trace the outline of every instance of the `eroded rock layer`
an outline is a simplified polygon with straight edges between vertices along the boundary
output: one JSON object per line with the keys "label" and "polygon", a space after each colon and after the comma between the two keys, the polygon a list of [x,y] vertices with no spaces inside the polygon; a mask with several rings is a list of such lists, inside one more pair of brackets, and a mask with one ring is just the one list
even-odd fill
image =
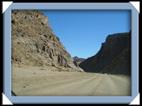
{"label": "eroded rock layer", "polygon": [[40,66],[47,66],[60,67],[64,69],[68,69],[77,71],[81,71],[81,69],[80,68],[75,66],[73,62],[73,60],[70,55],[66,50],[60,41],[60,40],[52,31],[48,23],[48,17],[44,16],[42,13],[42,12],[34,10],[13,10],[12,13],[12,63],[15,64],[31,65]]}

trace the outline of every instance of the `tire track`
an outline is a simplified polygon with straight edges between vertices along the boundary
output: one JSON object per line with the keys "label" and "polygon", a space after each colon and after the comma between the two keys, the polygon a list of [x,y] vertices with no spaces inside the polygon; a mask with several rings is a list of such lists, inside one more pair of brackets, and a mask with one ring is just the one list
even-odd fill
{"label": "tire track", "polygon": [[130,79],[131,78],[127,76],[123,77],[115,76],[110,76],[110,78],[112,82],[112,83],[116,84],[114,85],[116,88],[117,95],[124,96],[122,95],[126,95],[130,96],[131,94],[131,86],[130,81],[131,83]]}
{"label": "tire track", "polygon": [[[37,94],[44,95],[61,95],[66,93],[64,92],[72,88],[73,88],[79,84],[90,81],[95,78],[93,77],[94,78],[90,77],[92,78],[88,78],[82,79],[83,78],[79,79],[75,79],[71,81],[67,82],[62,81],[64,82],[62,83],[55,84],[57,83],[55,83],[50,85],[46,85],[43,87],[42,85],[42,89],[41,91],[41,87],[37,89],[35,89],[33,88],[32,90],[36,91],[35,94],[39,95]],[[27,91],[27,93],[30,93],[30,91]],[[70,91],[69,93],[71,94]]]}
{"label": "tire track", "polygon": [[24,77],[23,77],[22,73],[16,78],[15,79],[13,83],[12,89],[16,95],[26,96],[128,96],[130,93],[130,81],[129,77],[125,76],[115,75],[99,74],[93,73],[76,73],[70,72],[66,73],[62,72],[58,73],[59,72],[44,74],[46,73],[39,72],[39,74],[37,74],[33,77],[29,78],[29,75]]}
{"label": "tire track", "polygon": [[101,83],[97,85],[99,86],[96,87],[96,90],[94,94],[97,95],[102,96],[106,96],[117,95],[116,92],[117,88],[118,89],[116,85],[112,80],[109,75],[105,75],[102,77],[104,77],[102,81],[101,79]]}
{"label": "tire track", "polygon": [[[32,86],[30,88],[30,86],[26,88],[24,88],[20,91],[19,92],[18,94],[23,95],[24,92],[24,95],[29,95],[31,91],[32,92],[35,91],[35,94],[39,93],[37,92],[42,93],[40,92],[46,90],[45,92],[49,92],[49,89],[51,92],[51,88],[53,90],[55,88],[60,88],[61,86],[61,88],[66,86],[67,85],[74,84],[72,83],[77,83],[81,81],[91,80],[93,78],[89,76],[93,76],[91,75],[88,76],[84,75],[82,77],[81,75],[78,79],[78,76],[74,78],[74,77],[70,79],[64,80],[60,80],[56,81],[56,80],[52,82],[46,82],[46,79],[44,83],[40,84],[40,86],[35,86],[36,87]],[[36,84],[38,85],[38,83]],[[42,90],[41,89],[42,87]]]}

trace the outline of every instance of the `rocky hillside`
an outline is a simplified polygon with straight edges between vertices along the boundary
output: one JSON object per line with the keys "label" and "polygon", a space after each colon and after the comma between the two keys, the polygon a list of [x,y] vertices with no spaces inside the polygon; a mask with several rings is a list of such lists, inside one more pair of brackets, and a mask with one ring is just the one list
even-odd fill
{"label": "rocky hillside", "polygon": [[60,40],[52,31],[48,23],[48,17],[44,16],[40,11],[32,10],[13,10],[12,13],[12,63],[14,64],[40,66],[51,66],[64,69],[68,69],[67,68],[74,71],[82,71],[80,68],[75,66],[73,62],[73,60],[70,55],[65,49]]}
{"label": "rocky hillside", "polygon": [[100,50],[96,55],[91,57],[87,59],[83,62],[80,65],[80,67],[84,69],[87,72],[94,72],[103,73],[120,74],[125,74],[130,75],[130,33],[119,33],[115,34],[109,35],[104,43],[102,43],[102,46]]}
{"label": "rocky hillside", "polygon": [[79,64],[85,60],[84,58],[80,58],[76,56],[74,58],[73,56],[74,64],[78,66],[79,66]]}

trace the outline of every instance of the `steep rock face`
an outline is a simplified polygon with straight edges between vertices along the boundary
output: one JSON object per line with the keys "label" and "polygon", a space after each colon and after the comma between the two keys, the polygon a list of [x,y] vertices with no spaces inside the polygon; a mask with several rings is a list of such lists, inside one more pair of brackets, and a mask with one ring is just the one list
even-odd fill
{"label": "steep rock face", "polygon": [[96,55],[91,57],[87,59],[83,62],[80,65],[80,67],[84,69],[85,71],[90,72],[96,72],[118,74],[130,74],[130,33],[116,33],[118,34],[109,35],[106,39],[105,43],[102,43],[102,46],[100,50]]}
{"label": "steep rock face", "polygon": [[41,12],[34,10],[13,10],[12,13],[12,63],[19,64],[27,65],[46,66],[52,66],[56,67],[69,68],[72,70],[80,71],[81,69],[75,66],[73,62],[73,60],[68,52],[67,52],[57,36],[55,36],[48,24],[48,17],[44,16]]}

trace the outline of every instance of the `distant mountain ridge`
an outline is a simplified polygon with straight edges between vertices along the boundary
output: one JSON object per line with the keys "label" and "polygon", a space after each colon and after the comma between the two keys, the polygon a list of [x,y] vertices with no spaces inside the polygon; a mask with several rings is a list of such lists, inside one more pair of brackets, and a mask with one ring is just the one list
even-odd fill
{"label": "distant mountain ridge", "polygon": [[85,58],[81,58],[76,56],[73,57],[74,63],[76,66],[80,66],[78,65],[85,60]]}
{"label": "distant mountain ridge", "polygon": [[79,66],[85,70],[87,72],[107,73],[116,74],[125,74],[130,75],[131,71],[130,66],[131,66],[130,47],[131,47],[130,40],[131,42],[130,35],[132,34],[125,32],[127,33],[119,33],[110,35],[107,37],[105,42],[103,43],[102,44],[101,48],[97,54],[89,58],[82,62]]}

